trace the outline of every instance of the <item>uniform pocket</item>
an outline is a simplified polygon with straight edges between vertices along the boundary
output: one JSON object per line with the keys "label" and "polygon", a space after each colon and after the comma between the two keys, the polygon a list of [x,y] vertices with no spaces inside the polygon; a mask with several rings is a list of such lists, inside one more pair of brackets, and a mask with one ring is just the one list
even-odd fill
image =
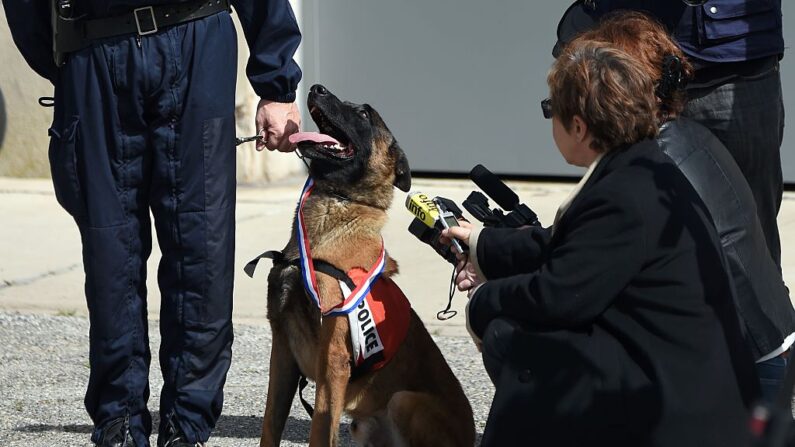
{"label": "uniform pocket", "polygon": [[203,129],[202,139],[204,154],[205,202],[205,210],[213,210],[224,209],[234,206],[236,179],[236,156],[234,143],[235,133],[234,117],[230,116],[210,119],[203,122]]}
{"label": "uniform pocket", "polygon": [[56,198],[61,206],[70,214],[77,219],[85,216],[86,210],[84,194],[81,187],[77,149],[79,134],[79,117],[73,116],[67,126],[61,129],[56,125],[49,129],[50,141],[48,154]]}
{"label": "uniform pocket", "polygon": [[742,0],[727,0],[723,2],[710,2],[702,6],[702,11],[704,19],[704,33],[707,40],[715,40],[732,39],[756,33],[770,30],[780,26],[781,16],[771,0],[756,0],[752,1]]}

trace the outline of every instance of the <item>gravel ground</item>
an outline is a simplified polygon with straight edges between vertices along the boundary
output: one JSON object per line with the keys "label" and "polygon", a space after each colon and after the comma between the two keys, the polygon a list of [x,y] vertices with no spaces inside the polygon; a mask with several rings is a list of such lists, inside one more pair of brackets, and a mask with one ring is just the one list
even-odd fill
{"label": "gravel ground", "polygon": [[[80,317],[9,314],[0,312],[0,434],[0,447],[90,446],[91,421],[85,412],[82,401],[88,378],[88,320]],[[224,411],[209,442],[209,446],[253,446],[258,445],[267,382],[270,333],[266,326],[253,326],[237,324],[234,348],[234,360],[225,388],[226,395]],[[434,337],[466,391],[474,410],[477,432],[482,433],[493,393],[493,389],[474,346],[467,337]],[[282,446],[307,446],[310,419],[295,398]],[[154,361],[149,375],[152,392],[149,408],[156,408],[162,383],[159,367]],[[150,324],[152,352],[156,353],[159,342],[157,322]],[[353,445],[347,435],[347,419],[341,428],[341,445]],[[304,394],[312,397],[315,391],[310,387]],[[156,411],[153,415],[157,424],[158,415]]]}

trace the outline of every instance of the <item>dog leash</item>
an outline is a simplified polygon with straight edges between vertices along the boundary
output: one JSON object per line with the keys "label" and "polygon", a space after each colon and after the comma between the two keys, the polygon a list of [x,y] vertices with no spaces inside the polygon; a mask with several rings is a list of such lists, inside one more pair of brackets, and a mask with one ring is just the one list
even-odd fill
{"label": "dog leash", "polygon": [[302,374],[300,376],[298,385],[299,389],[299,399],[303,407],[310,417],[313,418],[314,410],[311,404],[304,398],[303,393],[304,389],[308,386],[308,382],[307,377]]}
{"label": "dog leash", "polygon": [[238,146],[244,143],[250,142],[253,141],[257,141],[261,139],[261,135],[254,135],[256,136],[244,137],[239,137],[235,138],[235,145]]}

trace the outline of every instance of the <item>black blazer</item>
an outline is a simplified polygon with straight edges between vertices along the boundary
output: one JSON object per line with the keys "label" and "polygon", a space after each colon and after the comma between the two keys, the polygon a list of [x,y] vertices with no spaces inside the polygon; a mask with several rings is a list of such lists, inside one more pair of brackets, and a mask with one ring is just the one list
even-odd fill
{"label": "black blazer", "polygon": [[692,185],[709,211],[721,241],[735,287],[740,318],[746,332],[746,340],[755,360],[779,348],[786,337],[795,332],[795,312],[779,269],[770,255],[757,213],[753,195],[741,171],[732,156],[718,138],[702,125],[688,118],[679,118],[663,125],[658,141],[663,151],[672,159]]}
{"label": "black blazer", "polygon": [[652,140],[607,153],[553,231],[540,228],[517,230],[483,229],[476,248],[479,264],[489,280],[471,298],[468,323],[481,338],[492,320],[507,317],[523,323],[528,330],[514,337],[506,364],[502,370],[483,439],[484,446],[747,446],[747,407],[759,394],[752,360],[741,335],[733,301],[733,292],[710,217],[689,183]]}

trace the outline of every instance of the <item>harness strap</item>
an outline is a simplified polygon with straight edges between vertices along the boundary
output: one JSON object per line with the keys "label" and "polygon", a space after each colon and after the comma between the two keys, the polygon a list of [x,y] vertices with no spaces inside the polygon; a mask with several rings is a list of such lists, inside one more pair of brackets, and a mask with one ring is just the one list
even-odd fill
{"label": "harness strap", "polygon": [[[271,250],[263,253],[251,260],[243,269],[248,276],[253,278],[254,273],[260,259],[266,258],[273,260],[274,263],[286,263],[295,266],[300,266],[300,259],[295,259],[287,261],[284,255],[281,251]],[[350,288],[354,290],[356,286],[352,279],[343,271],[331,264],[325,261],[317,259],[313,259],[314,268],[315,270],[326,274],[340,281],[342,281]]]}
{"label": "harness strap", "polygon": [[[247,263],[244,268],[245,273],[252,278],[260,260],[264,258],[270,259],[275,263],[287,263],[287,264],[300,267],[300,259],[295,259],[287,261],[283,253],[277,250],[269,250],[259,255]],[[314,259],[313,262],[315,270],[329,275],[340,281],[344,282],[351,290],[357,288],[352,279],[344,272],[330,263],[322,260]],[[303,393],[308,384],[307,378],[301,374],[298,385],[299,389],[299,399],[303,407],[311,418],[314,412],[312,405],[304,398]],[[349,361],[351,368],[351,376],[348,381],[353,381],[357,378],[360,377],[369,370],[372,362],[357,367],[352,359]]]}
{"label": "harness strap", "polygon": [[275,263],[280,263],[284,262],[284,254],[280,251],[275,250],[271,250],[263,253],[259,255],[247,263],[244,267],[244,272],[251,278],[253,278],[255,270],[257,266],[260,259],[265,258],[271,259]]}

